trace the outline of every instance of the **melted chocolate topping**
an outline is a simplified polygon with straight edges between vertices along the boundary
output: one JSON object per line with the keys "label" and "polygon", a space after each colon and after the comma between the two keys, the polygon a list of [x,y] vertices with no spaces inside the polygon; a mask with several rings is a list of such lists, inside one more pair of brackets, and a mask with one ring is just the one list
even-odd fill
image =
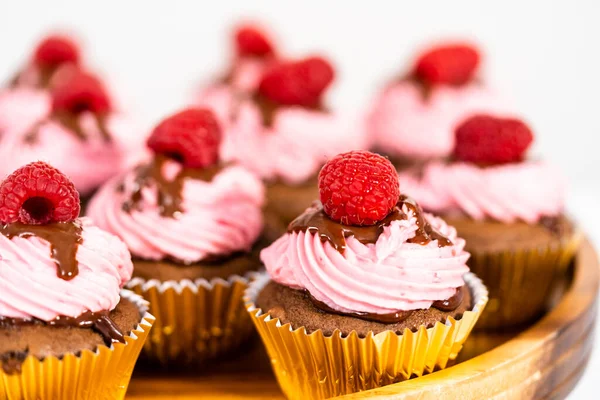
{"label": "melted chocolate topping", "polygon": [[[53,112],[49,119],[62,125],[77,136],[81,141],[87,141],[88,137],[82,128],[79,122],[79,113],[57,112]],[[110,142],[112,139],[107,126],[107,114],[93,114],[96,119],[100,132],[105,142]],[[24,139],[26,143],[34,143],[38,140],[40,128],[49,120],[42,120],[34,125],[25,135]]]}
{"label": "melted chocolate topping", "polygon": [[50,326],[59,327],[88,328],[92,329],[98,333],[103,337],[106,344],[109,345],[114,342],[125,343],[124,335],[112,320],[109,315],[109,311],[91,312],[88,311],[76,317],[59,316],[50,321],[44,321],[37,319],[24,319],[0,317],[0,328],[14,326],[37,325],[41,324]]}
{"label": "melted chocolate topping", "polygon": [[[158,203],[161,215],[168,217],[174,218],[176,214],[182,211],[181,205],[182,201],[182,191],[185,178],[188,178],[210,182],[217,173],[222,170],[222,166],[218,165],[202,169],[198,168],[188,168],[184,167],[172,181],[165,179],[162,173],[163,164],[170,159],[166,156],[157,154],[149,164],[141,166],[136,169],[136,177],[134,181],[134,187],[130,199],[125,202],[122,207],[124,211],[129,212],[135,209],[139,209],[139,204],[142,199],[142,192],[145,187],[156,187],[158,198]],[[117,189],[124,190],[123,186]]]}
{"label": "melted chocolate topping", "polygon": [[[398,311],[393,313],[383,314],[367,313],[363,312],[349,313],[340,312],[332,309],[325,304],[310,296],[311,300],[316,307],[328,313],[332,313],[381,323],[388,324],[398,323],[403,321],[412,315],[413,311]],[[453,296],[446,300],[437,301],[433,302],[432,307],[442,311],[452,311],[458,308],[462,302],[464,296],[463,287],[459,287]]]}
{"label": "melted chocolate topping", "polygon": [[0,226],[0,231],[6,238],[20,237],[24,238],[33,237],[39,237],[49,242],[51,246],[51,257],[56,263],[58,277],[65,280],[72,280],[78,273],[78,264],[76,257],[78,245],[82,242],[82,225],[76,220],[71,222],[64,222],[41,225],[27,225],[19,223],[14,223]]}
{"label": "melted chocolate topping", "polygon": [[425,245],[431,241],[437,240],[439,248],[453,244],[450,240],[434,230],[432,226],[425,220],[422,209],[409,197],[402,195],[396,205],[385,219],[372,226],[348,226],[331,220],[325,213],[320,203],[315,204],[292,222],[288,228],[288,232],[317,232],[323,242],[327,241],[337,250],[343,254],[346,246],[346,237],[353,236],[363,244],[375,243],[384,230],[392,221],[408,219],[402,208],[405,206],[412,211],[417,221],[417,230],[414,237],[407,242]]}
{"label": "melted chocolate topping", "polygon": [[[126,343],[123,334],[114,322],[109,315],[109,311],[102,311],[98,312],[86,312],[77,317],[59,316],[50,321],[44,321],[37,319],[24,319],[0,317],[0,328],[9,328],[14,326],[43,325],[58,327],[85,328],[92,329],[102,336],[104,341],[107,346],[117,342],[122,343]],[[8,374],[17,374],[21,372],[21,366],[28,354],[26,353],[18,353],[14,354],[8,354],[0,359],[3,370]]]}

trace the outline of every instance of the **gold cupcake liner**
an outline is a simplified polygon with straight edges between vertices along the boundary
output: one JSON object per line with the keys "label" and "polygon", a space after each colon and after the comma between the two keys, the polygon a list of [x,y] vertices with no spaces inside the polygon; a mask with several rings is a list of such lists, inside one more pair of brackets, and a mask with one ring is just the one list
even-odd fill
{"label": "gold cupcake liner", "polygon": [[279,319],[273,319],[254,304],[258,295],[269,280],[268,276],[262,276],[254,281],[246,292],[246,308],[263,341],[271,360],[272,366],[282,390],[289,399],[322,399],[370,389],[401,381],[446,367],[448,361],[456,358],[487,302],[487,290],[479,278],[469,272],[464,278],[473,295],[473,308],[457,320],[451,317],[444,323],[437,322],[432,328],[421,327],[416,333],[407,329],[400,335],[390,331],[359,337],[356,331],[344,338],[339,331],[327,337],[319,330],[308,334],[303,327],[294,328],[289,324],[282,325]]}
{"label": "gold cupcake liner", "polygon": [[477,325],[477,329],[505,329],[523,324],[531,321],[542,314],[551,304],[555,293],[566,278],[569,266],[583,237],[581,232],[577,231],[568,238],[557,244],[531,249],[510,250],[490,253],[486,252],[478,252],[468,248],[471,256],[468,262],[471,271],[477,275],[486,285],[489,291],[489,302]]}
{"label": "gold cupcake liner", "polygon": [[0,399],[15,400],[65,400],[124,399],[134,366],[154,321],[154,317],[146,311],[148,307],[148,303],[138,296],[124,289],[120,296],[135,303],[144,314],[138,326],[125,337],[126,344],[114,343],[110,348],[103,345],[98,347],[96,351],[85,350],[78,354],[69,353],[60,358],[53,356],[46,357],[42,360],[30,355],[24,361],[21,367],[21,373],[9,374],[0,369]]}
{"label": "gold cupcake liner", "polygon": [[204,361],[220,356],[240,346],[252,333],[252,325],[243,306],[243,294],[249,282],[256,273],[252,272],[243,276],[233,275],[226,280],[218,278],[209,281],[205,279],[160,282],[154,279],[148,281],[136,277],[128,283],[127,288],[149,301],[150,305],[149,311],[155,316],[156,320],[149,339],[144,346],[143,356],[151,361],[163,364],[189,364],[200,365]]}

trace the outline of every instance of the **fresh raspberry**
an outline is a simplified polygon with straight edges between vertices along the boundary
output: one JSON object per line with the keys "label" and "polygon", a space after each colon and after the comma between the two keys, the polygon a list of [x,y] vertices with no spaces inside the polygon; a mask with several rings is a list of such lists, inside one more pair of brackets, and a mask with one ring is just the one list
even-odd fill
{"label": "fresh raspberry", "polygon": [[185,167],[196,168],[203,168],[216,164],[219,158],[219,149],[221,141],[221,129],[212,111],[205,109],[190,108],[182,111],[165,119],[155,128],[147,142],[148,147],[158,154],[163,154],[181,162]]}
{"label": "fresh raspberry", "polygon": [[514,162],[522,160],[526,151],[533,141],[533,135],[529,127],[520,120],[498,118],[486,115],[476,115],[463,122],[455,131],[456,137],[454,155],[456,159],[469,162],[485,164],[498,164]]}
{"label": "fresh raspberry", "polygon": [[88,111],[99,114],[108,112],[111,108],[110,100],[102,83],[93,75],[80,71],[73,71],[55,87],[52,94],[53,98],[53,109],[56,111],[64,111],[72,113],[79,113],[84,111]]}
{"label": "fresh raspberry", "polygon": [[275,51],[272,43],[265,33],[255,26],[251,25],[243,25],[238,28],[235,33],[235,39],[237,54],[242,57],[245,56],[264,57],[273,55]]}
{"label": "fresh raspberry", "polygon": [[49,36],[42,41],[35,50],[34,57],[34,62],[38,65],[44,67],[53,67],[65,63],[72,63],[77,64],[79,61],[79,51],[78,47],[70,38],[62,36]]}
{"label": "fresh raspberry", "polygon": [[442,84],[459,85],[464,84],[473,78],[480,61],[480,56],[476,48],[470,45],[464,44],[450,44],[444,46],[436,47],[421,55],[416,64],[415,69],[415,75],[419,78],[432,84]]}
{"label": "fresh raspberry", "polygon": [[346,225],[364,226],[373,225],[385,218],[397,203],[399,199],[399,184],[397,172],[389,160],[382,156],[366,151],[353,151],[341,154],[329,160],[320,171],[318,182],[320,197],[325,213],[333,220]]}
{"label": "fresh raspberry", "polygon": [[70,180],[57,169],[43,162],[33,162],[18,169],[6,178],[0,186],[0,221],[5,224],[19,222],[26,224],[44,224],[56,222],[68,222],[78,218],[80,211],[80,201],[79,194]]}
{"label": "fresh raspberry", "polygon": [[329,62],[322,58],[318,57],[311,57],[304,60],[278,63],[266,72],[262,78],[259,87],[259,92],[269,99],[277,103],[285,105],[298,105],[307,107],[316,106],[319,102],[321,96],[324,91],[332,81],[334,77],[334,71]]}

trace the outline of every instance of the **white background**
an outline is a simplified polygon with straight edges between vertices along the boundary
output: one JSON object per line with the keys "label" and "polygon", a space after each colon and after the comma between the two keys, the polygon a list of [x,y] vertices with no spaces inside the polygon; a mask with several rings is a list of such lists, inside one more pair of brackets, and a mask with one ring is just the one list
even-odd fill
{"label": "white background", "polygon": [[[279,45],[286,53],[297,54],[321,52],[332,58],[337,66],[338,80],[330,98],[332,105],[358,112],[363,111],[377,89],[391,76],[401,71],[420,44],[442,37],[473,38],[486,49],[485,75],[496,86],[504,90],[537,133],[534,153],[550,159],[561,166],[571,181],[569,207],[595,240],[597,247],[600,243],[600,186],[599,171],[600,123],[598,94],[600,90],[600,2],[596,0],[560,1],[505,0],[501,1],[308,1],[162,1],[0,0],[0,80],[9,78],[26,58],[37,39],[49,29],[67,28],[83,36],[88,65],[105,74],[118,93],[122,105],[146,127],[186,103],[200,83],[208,80],[226,65],[230,51],[228,34],[233,23],[243,18],[257,19],[266,23],[278,34]],[[597,381],[600,377],[600,354],[597,350],[582,382],[570,397],[576,399],[597,398]]]}

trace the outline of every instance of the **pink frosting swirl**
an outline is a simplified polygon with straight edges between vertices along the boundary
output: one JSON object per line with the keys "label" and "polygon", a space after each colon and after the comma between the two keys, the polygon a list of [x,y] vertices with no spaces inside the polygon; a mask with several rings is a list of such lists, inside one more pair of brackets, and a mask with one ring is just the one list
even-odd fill
{"label": "pink frosting swirl", "polygon": [[271,278],[281,284],[295,288],[308,290],[313,297],[335,310],[348,313],[362,312],[380,314],[429,308],[434,301],[448,299],[456,293],[456,289],[464,285],[463,275],[469,270],[466,264],[469,254],[464,251],[465,240],[457,237],[456,230],[440,219],[428,214],[423,214],[433,228],[451,240],[453,244],[439,248],[436,240],[424,245],[410,243],[406,241],[416,235],[417,221],[413,213],[404,206],[403,211],[410,217],[406,220],[394,221],[386,227],[375,244],[364,244],[351,236],[346,239],[347,246],[343,255],[313,232],[294,232],[286,234],[261,252],[261,257]]}
{"label": "pink frosting swirl", "polygon": [[[5,176],[26,163],[41,160],[48,162],[66,174],[73,182],[82,195],[88,194],[107,180],[123,171],[139,158],[141,153],[143,135],[137,134],[128,121],[118,114],[113,114],[107,117],[106,126],[111,136],[111,140],[107,141],[100,132],[97,120],[91,113],[83,113],[79,118],[79,123],[87,138],[83,140],[62,124],[49,118],[51,114],[51,97],[42,91],[27,89],[17,89],[6,94],[5,102],[0,102],[0,126],[8,127],[0,139],[0,175]],[[37,134],[35,140],[27,140],[28,133],[36,126]]]}
{"label": "pink frosting swirl", "polygon": [[0,316],[25,319],[35,318],[48,321],[60,316],[76,317],[88,311],[95,312],[114,309],[120,301],[119,291],[132,276],[133,267],[130,254],[124,243],[114,236],[92,225],[88,219],[82,218],[82,242],[78,247],[76,258],[79,265],[79,274],[71,280],[64,280],[57,276],[57,266],[51,256],[50,244],[43,239],[35,237],[24,238],[16,237],[10,239],[0,234],[0,312]]}
{"label": "pink frosting swirl", "polygon": [[261,112],[251,100],[241,100],[231,88],[223,87],[214,90],[203,99],[203,103],[214,109],[222,124],[225,133],[222,148],[222,155],[225,160],[238,162],[250,169],[264,179],[270,181],[279,179],[288,184],[300,184],[316,174],[327,159],[337,154],[350,150],[366,148],[365,136],[357,121],[337,115],[313,111],[298,107],[283,107],[277,111],[272,126],[268,127],[263,124]]}
{"label": "pink frosting swirl", "polygon": [[[261,209],[264,199],[264,188],[260,180],[247,170],[239,166],[228,166],[221,171],[209,182],[184,177],[182,193],[182,211],[173,218],[161,215],[157,198],[157,190],[153,187],[146,187],[142,191],[141,209],[124,210],[123,206],[130,198],[136,187],[135,170],[105,185],[93,198],[88,209],[88,214],[98,226],[119,236],[128,246],[133,255],[144,259],[157,260],[172,258],[187,263],[193,263],[212,255],[225,255],[238,251],[248,251],[258,238],[262,230],[263,222]],[[163,167],[163,176],[173,178],[181,168],[176,162],[167,162]],[[117,190],[117,186],[124,184],[124,190]]]}
{"label": "pink frosting swirl", "polygon": [[405,172],[398,174],[402,191],[415,198],[424,209],[436,213],[450,213],[460,211],[477,220],[489,218],[508,223],[520,220],[530,223],[534,223],[544,216],[556,216],[564,210],[565,181],[559,171],[547,163],[534,161],[483,168],[472,164],[462,163],[444,164],[440,162],[432,162],[418,175],[413,172]]}
{"label": "pink frosting swirl", "polygon": [[478,84],[473,84],[457,87],[442,85],[433,87],[425,99],[420,87],[412,81],[401,81],[385,90],[378,98],[368,119],[367,126],[375,146],[393,155],[421,159],[449,156],[454,146],[454,129],[468,117],[480,112],[491,113],[504,113],[510,111],[499,96],[489,88]]}
{"label": "pink frosting swirl", "polygon": [[0,93],[0,138],[8,132],[15,131],[20,131],[29,127],[33,121],[41,120],[47,113],[50,102],[50,94],[45,90],[26,87],[13,88],[15,89],[6,90]]}

